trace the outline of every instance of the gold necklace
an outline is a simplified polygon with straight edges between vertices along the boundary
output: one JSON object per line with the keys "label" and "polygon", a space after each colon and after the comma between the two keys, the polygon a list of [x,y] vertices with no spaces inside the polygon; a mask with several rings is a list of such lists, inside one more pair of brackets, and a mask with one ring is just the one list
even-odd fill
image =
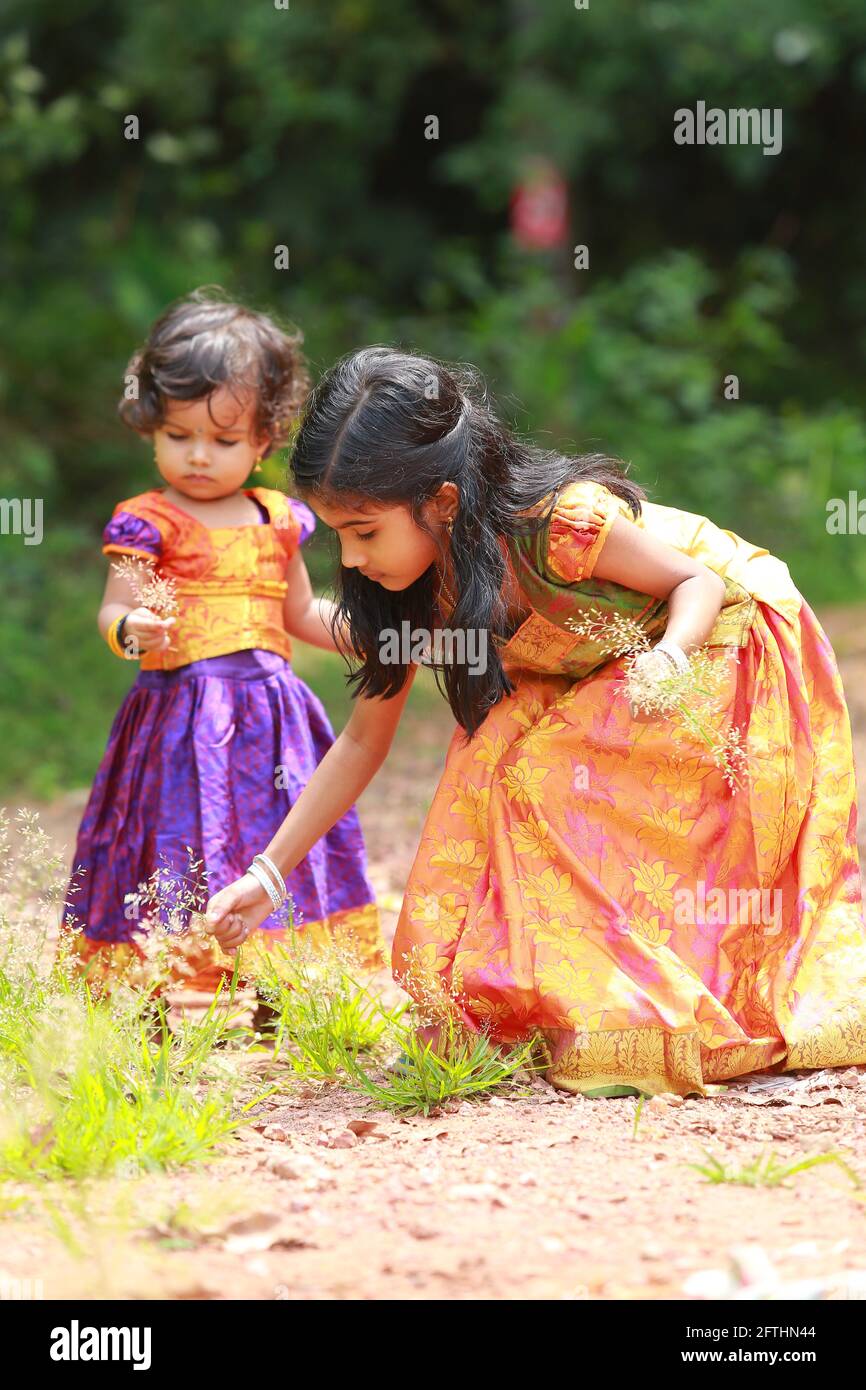
{"label": "gold necklace", "polygon": [[[456,607],[456,600],[445,580],[444,570],[440,577],[440,583],[436,597],[437,603],[441,606],[443,596],[446,603],[449,604],[452,612]],[[446,523],[446,527],[449,543],[450,544],[454,523],[453,518]],[[445,563],[447,568],[448,557],[446,557]]]}
{"label": "gold necklace", "polygon": [[[492,634],[494,642],[498,645],[503,646],[508,644],[516,631],[529,615],[529,611],[522,604],[518,604],[516,618],[514,624],[514,630],[507,636],[499,636]],[[443,598],[450,608],[452,614],[456,606],[456,600],[450,588],[447,584],[443,573],[440,577],[440,585],[435,598],[440,605]],[[449,539],[453,528],[453,520],[447,527]]]}

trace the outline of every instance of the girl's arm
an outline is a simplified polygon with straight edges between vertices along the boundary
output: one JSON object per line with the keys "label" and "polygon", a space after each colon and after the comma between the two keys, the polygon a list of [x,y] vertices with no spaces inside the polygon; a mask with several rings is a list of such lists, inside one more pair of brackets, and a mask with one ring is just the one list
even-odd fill
{"label": "girl's arm", "polygon": [[624,517],[616,516],[594,567],[593,575],[666,601],[668,605],[668,619],[664,639],[686,651],[701,646],[709,637],[722,606],[726,590],[721,577],[698,561],[653,537]]}
{"label": "girl's arm", "polygon": [[[407,680],[399,693],[391,699],[358,697],[347,725],[326,754],[269,844],[262,847],[286,879],[312,847],[353,805],[384,763],[418,667],[410,664]],[[270,900],[254,875],[246,874],[210,898],[206,911],[206,925],[226,950],[234,950],[273,910]]]}
{"label": "girl's arm", "polygon": [[[124,628],[124,640],[133,638],[135,655],[166,648],[170,643],[169,628],[176,619],[161,619],[149,609],[139,606],[129,581],[119,576],[115,571],[114,564],[110,563],[106,584],[97,620],[99,630],[104,640],[111,623],[124,614],[129,615]],[[141,561],[141,575],[146,575],[150,566]]]}
{"label": "girl's arm", "polygon": [[[299,549],[289,561],[286,573],[288,588],[283,608],[284,626],[290,635],[321,649],[332,651],[340,651],[333,638],[330,621],[337,605],[325,598],[317,598],[313,590],[307,569]],[[348,634],[348,628],[344,624],[342,631],[346,651],[351,655],[353,651]]]}

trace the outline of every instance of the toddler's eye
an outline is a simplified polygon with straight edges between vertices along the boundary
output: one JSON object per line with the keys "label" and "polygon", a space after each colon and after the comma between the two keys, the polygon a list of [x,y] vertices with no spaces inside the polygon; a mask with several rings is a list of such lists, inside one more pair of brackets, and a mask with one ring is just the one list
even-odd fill
{"label": "toddler's eye", "polygon": [[234,447],[238,441],[234,440],[230,440],[218,439],[217,442],[220,445],[224,447]]}
{"label": "toddler's eye", "polygon": [[182,440],[187,436],[169,431],[165,431],[170,439],[178,441]]}
{"label": "toddler's eye", "polygon": [[369,540],[374,536],[375,532],[365,533],[366,534],[357,533],[357,538],[363,540]]}

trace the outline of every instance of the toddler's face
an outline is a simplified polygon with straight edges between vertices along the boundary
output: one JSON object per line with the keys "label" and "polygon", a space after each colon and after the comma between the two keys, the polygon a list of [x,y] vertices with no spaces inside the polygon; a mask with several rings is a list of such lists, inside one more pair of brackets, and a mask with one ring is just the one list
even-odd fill
{"label": "toddler's face", "polygon": [[212,500],[229,495],[243,486],[268,443],[267,438],[256,437],[254,424],[255,400],[249,395],[235,396],[223,385],[209,397],[191,401],[167,400],[163,424],[154,433],[155,457],[158,470],[165,481],[180,493],[201,501]]}
{"label": "toddler's face", "polygon": [[[415,523],[408,508],[403,505],[384,507],[371,504],[363,512],[356,507],[330,507],[317,500],[307,499],[310,506],[326,525],[338,532],[342,550],[341,560],[344,567],[356,569],[387,590],[399,591],[410,587],[441,555],[434,541]],[[438,495],[423,506],[423,517],[446,543],[445,520],[454,513],[455,490],[453,484],[445,484]]]}

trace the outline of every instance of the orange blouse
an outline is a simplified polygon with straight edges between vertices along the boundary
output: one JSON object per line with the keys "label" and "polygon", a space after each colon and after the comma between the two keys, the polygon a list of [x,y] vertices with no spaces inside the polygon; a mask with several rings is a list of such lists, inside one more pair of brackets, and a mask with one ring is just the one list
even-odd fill
{"label": "orange blouse", "polygon": [[291,660],[292,645],[283,620],[283,607],[288,587],[286,574],[291,557],[313,531],[316,517],[304,504],[273,489],[254,487],[243,491],[263,506],[270,520],[256,524],[211,529],[167,499],[163,489],[154,489],[118,503],[103,534],[103,553],[138,556],[155,562],[155,573],[174,582],[179,606],[168,649],[143,655],[140,664],[142,670],[170,670],[201,659],[253,648],[274,651]]}
{"label": "orange blouse", "polygon": [[739,585],[751,598],[769,605],[791,622],[797,617],[802,600],[784,563],[762,548],[754,545],[735,534],[719,527],[705,517],[647,501],[642,503],[641,515],[635,520],[628,503],[597,482],[581,481],[566,485],[556,503],[548,530],[547,571],[569,585],[590,579],[614,520],[621,515],[658,539],[700,561],[732,585]]}
{"label": "orange blouse", "polygon": [[[699,515],[643,501],[641,514],[636,520],[626,502],[601,484],[582,479],[565,485],[558,496],[547,525],[531,537],[502,538],[500,542],[507,567],[506,586],[512,606],[517,610],[517,625],[510,638],[496,642],[505,669],[570,675],[574,679],[584,679],[611,658],[599,640],[577,635],[570,624],[591,610],[608,617],[618,613],[634,620],[652,641],[662,637],[667,623],[667,604],[651,596],[596,577],[595,567],[617,515],[621,515],[674,548],[697,559],[724,579],[726,590],[720,613],[706,642],[710,646],[743,646],[748,642],[758,603],[765,603],[793,623],[803,602],[784,562]],[[451,603],[439,602],[445,619],[453,612]],[[445,592],[453,591],[454,575],[450,568]]]}

